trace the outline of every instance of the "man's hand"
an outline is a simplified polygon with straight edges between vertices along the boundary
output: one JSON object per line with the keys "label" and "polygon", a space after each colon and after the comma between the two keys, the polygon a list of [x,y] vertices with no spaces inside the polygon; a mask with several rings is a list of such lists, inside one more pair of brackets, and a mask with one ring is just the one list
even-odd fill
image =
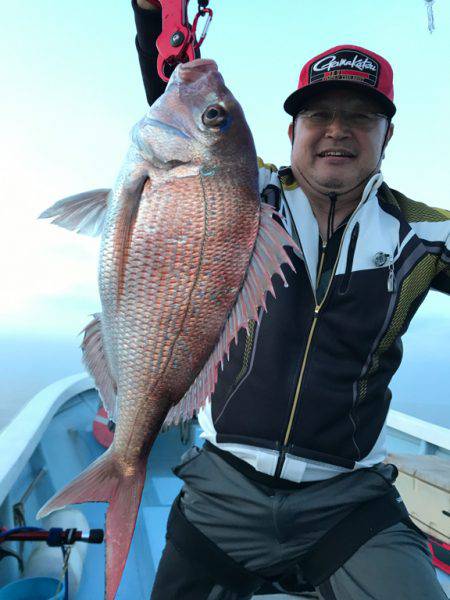
{"label": "man's hand", "polygon": [[161,6],[158,0],[136,0],[137,2],[138,7],[145,10],[150,10],[157,11],[161,10]]}

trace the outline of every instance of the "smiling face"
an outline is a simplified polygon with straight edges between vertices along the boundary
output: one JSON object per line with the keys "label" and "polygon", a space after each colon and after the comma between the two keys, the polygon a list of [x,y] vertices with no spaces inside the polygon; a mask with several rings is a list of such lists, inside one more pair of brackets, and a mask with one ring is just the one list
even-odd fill
{"label": "smiling face", "polygon": [[[310,111],[304,116],[300,113],[295,122],[295,133],[291,156],[291,162],[293,174],[299,183],[309,182],[314,190],[326,194],[332,191],[344,193],[358,185],[380,166],[383,144],[388,126],[386,118],[374,117],[368,125],[359,126],[346,117],[346,111],[360,113],[378,113],[383,111],[377,101],[363,92],[343,88],[325,91],[312,98],[304,108]],[[337,111],[332,121],[324,124],[308,117],[312,111],[330,111]],[[390,123],[386,143],[391,138],[394,128]],[[292,142],[293,124],[290,125],[289,134]]]}

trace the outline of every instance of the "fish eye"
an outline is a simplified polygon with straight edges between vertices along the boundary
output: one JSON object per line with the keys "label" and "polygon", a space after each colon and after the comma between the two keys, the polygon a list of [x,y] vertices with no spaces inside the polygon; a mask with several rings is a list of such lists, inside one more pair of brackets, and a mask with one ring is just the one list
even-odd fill
{"label": "fish eye", "polygon": [[227,120],[228,114],[222,106],[218,104],[214,105],[209,105],[202,115],[202,123],[208,127],[217,127],[223,125]]}

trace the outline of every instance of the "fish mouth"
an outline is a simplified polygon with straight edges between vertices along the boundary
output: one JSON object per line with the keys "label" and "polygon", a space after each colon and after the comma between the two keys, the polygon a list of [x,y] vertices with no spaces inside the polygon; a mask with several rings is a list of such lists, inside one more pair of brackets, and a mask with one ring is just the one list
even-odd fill
{"label": "fish mouth", "polygon": [[159,128],[167,132],[182,138],[190,140],[193,138],[182,130],[174,126],[154,118],[145,118],[145,124]]}
{"label": "fish mouth", "polygon": [[212,74],[219,75],[217,63],[215,61],[208,59],[196,59],[186,63],[182,63],[179,65],[174,73],[174,80],[178,83],[193,83],[200,79],[200,78],[207,77]]}

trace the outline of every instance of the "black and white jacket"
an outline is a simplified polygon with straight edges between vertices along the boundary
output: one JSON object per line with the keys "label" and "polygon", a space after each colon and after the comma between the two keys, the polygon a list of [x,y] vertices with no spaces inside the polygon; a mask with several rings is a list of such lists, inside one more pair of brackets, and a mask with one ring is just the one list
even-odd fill
{"label": "black and white jacket", "polygon": [[[323,479],[345,470],[374,464],[385,458],[384,427],[391,396],[388,386],[403,357],[401,337],[430,287],[450,294],[450,213],[409,199],[382,183],[382,174],[375,175],[367,184],[358,208],[346,223],[337,257],[324,299],[318,302],[316,284],[320,270],[318,226],[306,196],[289,176],[282,178],[273,166],[260,163],[260,190],[279,189],[286,229],[299,241],[301,255],[291,255],[297,271],[283,270],[290,286],[285,289],[277,275],[274,282],[277,299],[268,296],[268,312],[247,331],[240,331],[238,347],[232,345],[230,359],[220,374],[218,384],[210,403],[198,415],[206,439],[249,463],[259,471],[294,481]],[[161,30],[160,12],[140,10],[133,1],[137,30],[136,42],[147,99],[150,105],[164,92],[165,84],[157,77],[155,41]]]}
{"label": "black and white jacket", "polygon": [[276,299],[268,298],[268,310],[249,332],[241,331],[238,346],[232,348],[229,362],[225,365],[210,403],[198,416],[205,438],[249,463],[259,471],[294,481],[322,479],[346,470],[375,464],[385,457],[385,422],[391,398],[388,386],[402,359],[402,336],[430,287],[450,294],[450,212],[413,201],[385,185],[379,172],[367,184],[358,207],[346,223],[333,271],[325,296],[320,302],[316,298],[316,285],[319,268],[319,229],[308,199],[292,178],[279,176],[273,166],[260,163],[260,189],[275,185],[281,192],[281,210],[287,230],[300,241],[301,255],[291,255],[297,272],[284,271],[290,286],[285,288],[279,277],[275,283]]}

